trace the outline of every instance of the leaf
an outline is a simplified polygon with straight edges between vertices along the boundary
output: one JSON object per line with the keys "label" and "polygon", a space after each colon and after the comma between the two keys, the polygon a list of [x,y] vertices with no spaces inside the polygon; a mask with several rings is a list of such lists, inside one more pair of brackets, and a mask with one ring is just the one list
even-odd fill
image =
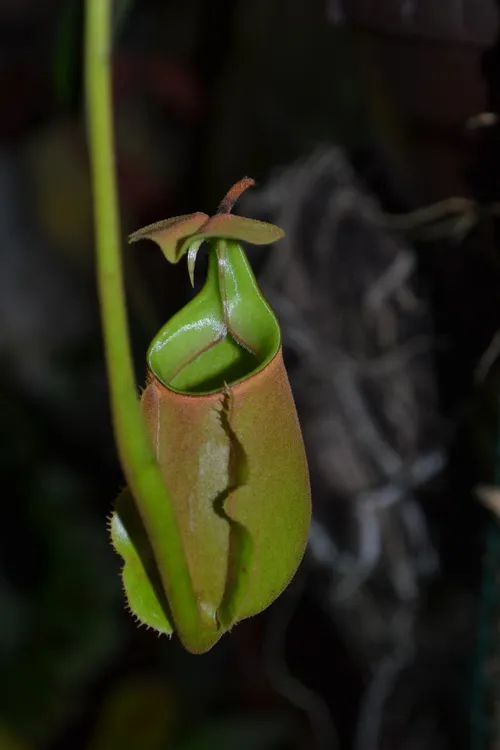
{"label": "leaf", "polygon": [[[112,542],[124,561],[122,576],[130,608],[140,621],[163,632],[171,632],[173,625],[193,653],[207,652],[232,625],[265,609],[288,585],[304,554],[310,522],[311,508],[307,465],[300,428],[283,362],[279,323],[261,292],[240,243],[271,244],[285,234],[277,226],[228,213],[243,191],[254,183],[246,177],[231,188],[211,218],[200,212],[153,224],[131,235],[131,242],[145,237],[157,241],[168,260],[175,263],[186,253],[191,284],[198,250],[205,240],[210,248],[207,276],[203,289],[159,331],[148,350],[148,383],[141,397],[141,411],[169,497],[176,530],[162,520],[165,508],[155,492],[141,508],[140,517],[128,492],[120,497],[111,521]],[[177,550],[179,533],[198,621],[194,629],[179,616],[173,621],[162,585],[177,598],[176,581],[169,578],[170,535],[175,538]],[[144,528],[154,538],[154,554]]]}
{"label": "leaf", "polygon": [[176,263],[188,252],[188,272],[193,286],[194,266],[197,252],[202,242],[209,239],[223,239],[259,245],[270,244],[284,237],[284,231],[277,226],[257,220],[233,215],[230,212],[234,204],[244,191],[255,184],[253,179],[245,177],[231,188],[221,202],[217,213],[211,217],[204,213],[200,212],[178,216],[149,225],[129,235],[129,242],[135,242],[141,239],[151,239],[159,245],[167,259],[172,263]]}
{"label": "leaf", "polygon": [[[310,503],[308,475],[300,429],[283,363],[278,322],[259,289],[245,254],[237,243],[227,242],[227,249],[209,253],[208,277],[201,291],[161,329],[148,351],[149,382],[141,397],[142,412],[164,480],[170,494],[199,608],[214,621],[213,643],[237,621],[262,611],[279,595],[291,579],[304,553],[310,520]],[[112,523],[113,544],[124,559],[123,579],[130,608],[142,622],[166,632],[172,623],[160,588],[151,552],[140,521],[129,496],[121,496]]]}
{"label": "leaf", "polygon": [[138,513],[132,495],[126,488],[117,499],[110,523],[111,538],[114,548],[124,561],[122,579],[127,599],[132,611],[142,623],[164,634],[171,635],[173,631],[168,606],[154,559],[153,553],[142,521]]}
{"label": "leaf", "polygon": [[269,223],[230,214],[217,214],[212,217],[192,236],[184,241],[178,250],[179,258],[187,252],[191,243],[209,239],[224,239],[236,241],[243,241],[255,245],[267,245],[279,240],[284,236],[284,231],[278,227]]}
{"label": "leaf", "polygon": [[175,217],[149,225],[133,233],[129,237],[129,242],[132,243],[142,239],[149,239],[154,241],[158,244],[168,261],[174,264],[178,262],[188,249],[188,246],[184,249],[183,243],[203,226],[209,218],[207,215],[201,212],[194,213]]}

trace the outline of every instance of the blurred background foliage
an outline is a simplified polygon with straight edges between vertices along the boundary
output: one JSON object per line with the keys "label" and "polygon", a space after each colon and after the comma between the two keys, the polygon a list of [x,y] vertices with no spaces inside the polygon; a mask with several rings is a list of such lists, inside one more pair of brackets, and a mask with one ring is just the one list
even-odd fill
{"label": "blurred background foliage", "polygon": [[[500,49],[497,40],[499,10],[494,0],[309,0],[119,0],[115,10],[114,91],[123,235],[149,222],[197,209],[211,213],[229,186],[246,173],[257,179],[258,187],[238,209],[284,226],[288,237],[274,249],[250,251],[260,282],[283,323],[285,353],[306,440],[313,488],[314,518],[307,557],[293,585],[265,614],[244,623],[203,658],[185,654],[177,643],[137,627],[124,608],[119,561],[109,545],[106,522],[122,482],[111,433],[94,275],[92,214],[83,105],[82,56],[83,0],[4,0],[0,5],[0,429],[3,517],[0,534],[0,750],[327,750],[438,750],[493,746],[499,734],[496,582],[500,560],[495,513],[481,508],[473,488],[498,481],[497,409],[499,376],[500,276],[497,221],[485,209],[499,200]],[[185,267],[167,267],[152,243],[123,251],[138,383],[144,380],[144,350],[155,331],[190,295]],[[455,195],[467,196],[474,210],[472,223],[453,212],[426,235],[412,210]]]}

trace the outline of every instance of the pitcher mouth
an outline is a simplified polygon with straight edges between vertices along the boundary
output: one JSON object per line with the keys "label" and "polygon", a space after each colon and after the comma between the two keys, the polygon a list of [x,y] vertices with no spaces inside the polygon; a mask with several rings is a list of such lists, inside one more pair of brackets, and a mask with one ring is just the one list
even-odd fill
{"label": "pitcher mouth", "polygon": [[149,364],[147,368],[146,379],[147,383],[155,381],[158,387],[163,388],[171,392],[188,398],[209,397],[218,397],[222,394],[227,393],[229,389],[236,387],[240,388],[244,388],[247,383],[249,384],[258,376],[264,375],[265,371],[274,364],[281,354],[281,346],[271,356],[261,363],[251,371],[246,371],[242,376],[230,381],[226,379],[220,385],[209,390],[195,389],[188,390],[178,388],[170,382],[165,382],[157,376]]}
{"label": "pitcher mouth", "polygon": [[[274,313],[260,292],[243,251],[238,244],[228,242],[222,253],[210,251],[207,278],[201,291],[159,331],[148,351],[148,365],[155,377],[166,386],[177,392],[194,395],[218,392],[245,379],[258,372],[274,357],[281,344],[280,329]],[[245,296],[239,288],[245,284]]]}
{"label": "pitcher mouth", "polygon": [[258,371],[266,363],[266,359],[262,360],[256,352],[247,349],[236,342],[229,335],[216,341],[204,350],[197,352],[187,361],[182,363],[166,384],[173,389],[185,393],[198,394],[216,392],[234,384]]}

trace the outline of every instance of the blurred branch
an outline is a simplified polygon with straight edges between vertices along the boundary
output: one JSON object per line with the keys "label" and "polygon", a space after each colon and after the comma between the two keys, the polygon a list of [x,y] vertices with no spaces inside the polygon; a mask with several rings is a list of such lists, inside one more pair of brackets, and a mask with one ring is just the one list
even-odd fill
{"label": "blurred branch", "polygon": [[383,221],[386,229],[400,231],[411,236],[414,240],[431,241],[448,237],[462,242],[465,237],[481,219],[500,217],[500,202],[481,204],[471,199],[458,196],[449,198],[431,205],[420,208],[406,214],[396,215],[385,215]]}

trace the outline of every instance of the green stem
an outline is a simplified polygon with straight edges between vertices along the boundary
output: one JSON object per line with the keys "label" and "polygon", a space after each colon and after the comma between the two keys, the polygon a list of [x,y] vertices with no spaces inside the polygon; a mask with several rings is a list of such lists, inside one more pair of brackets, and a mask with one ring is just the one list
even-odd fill
{"label": "green stem", "polygon": [[98,283],[114,432],[121,463],[149,538],[175,623],[183,634],[184,645],[199,641],[202,623],[170,497],[159,470],[143,421],[137,396],[129,339],[120,248],[120,237],[115,169],[110,67],[112,0],[87,0],[85,65],[89,147],[93,185]]}

